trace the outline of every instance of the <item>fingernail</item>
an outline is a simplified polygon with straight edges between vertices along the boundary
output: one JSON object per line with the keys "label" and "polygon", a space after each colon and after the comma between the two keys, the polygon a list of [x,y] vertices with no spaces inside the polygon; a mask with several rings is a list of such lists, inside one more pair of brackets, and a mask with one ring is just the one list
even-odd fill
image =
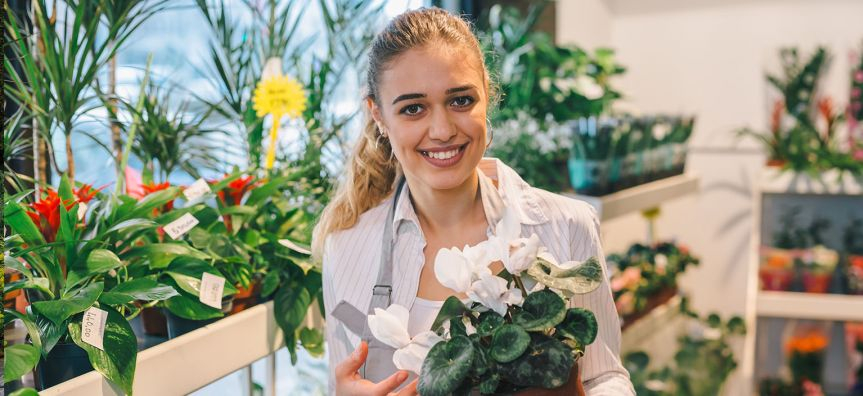
{"label": "fingernail", "polygon": [[398,376],[399,381],[404,381],[407,377],[408,376],[407,372],[403,371],[401,371]]}

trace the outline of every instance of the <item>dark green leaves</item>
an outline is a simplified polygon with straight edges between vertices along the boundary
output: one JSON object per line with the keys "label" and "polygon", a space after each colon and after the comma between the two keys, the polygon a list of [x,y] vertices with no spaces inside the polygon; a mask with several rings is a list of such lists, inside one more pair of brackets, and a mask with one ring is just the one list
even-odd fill
{"label": "dark green leaves", "polygon": [[454,296],[451,296],[446,299],[437,316],[431,328],[432,331],[438,332],[444,323],[455,317],[463,315],[466,310],[463,302]]}
{"label": "dark green leaves", "polygon": [[161,301],[172,297],[178,295],[174,288],[168,285],[162,284],[154,280],[146,278],[138,278],[119,284],[110,291],[103,293],[99,300],[101,302],[112,305],[125,304],[135,300],[150,301]]}
{"label": "dark green leaves", "polygon": [[480,313],[478,325],[476,327],[477,333],[481,336],[487,336],[492,335],[495,330],[499,327],[504,324],[505,320],[501,315],[492,310]]}
{"label": "dark green leaves", "polygon": [[592,343],[596,338],[598,331],[598,325],[594,314],[588,310],[580,308],[572,308],[566,311],[566,316],[563,322],[556,327],[558,333],[579,343],[582,348]]}
{"label": "dark green leaves", "polygon": [[294,283],[279,288],[274,297],[274,314],[277,323],[283,331],[286,346],[291,354],[292,363],[296,364],[296,330],[302,323],[312,299],[312,297],[308,290],[302,285]]}
{"label": "dark green leaves", "polygon": [[549,389],[559,387],[567,383],[574,363],[571,350],[559,341],[541,334],[532,333],[530,343],[525,353],[512,362],[502,364],[499,366],[503,378],[512,383],[520,386],[545,388]]}
{"label": "dark green leaves", "polygon": [[491,357],[497,361],[503,363],[511,362],[523,354],[530,342],[530,336],[525,330],[518,326],[510,324],[506,324],[494,331],[490,353]]}
{"label": "dark green leaves", "polygon": [[87,352],[90,362],[96,371],[100,372],[105,378],[118,385],[126,394],[132,394],[132,388],[137,356],[137,341],[131,327],[124,317],[108,306],[99,307],[108,312],[104,333],[103,344],[105,352],[82,341],[81,337],[82,327],[80,317],[70,323],[68,329],[73,341]]}
{"label": "dark green leaves", "polygon": [[566,306],[564,301],[556,293],[546,289],[529,294],[525,299],[522,310],[513,315],[513,323],[519,325],[528,331],[541,331],[558,325],[564,318],[566,314]]}
{"label": "dark green leaves", "polygon": [[63,297],[59,300],[39,301],[32,303],[33,309],[38,313],[49,319],[56,325],[60,325],[72,315],[82,312],[92,306],[102,292],[104,285],[101,283],[92,283],[86,287],[79,289],[71,294]]}
{"label": "dark green leaves", "polygon": [[469,338],[462,336],[455,336],[451,340],[438,343],[431,348],[423,364],[419,378],[418,389],[419,393],[425,396],[443,396],[451,394],[456,390],[468,374],[473,364],[474,356],[474,346]]}

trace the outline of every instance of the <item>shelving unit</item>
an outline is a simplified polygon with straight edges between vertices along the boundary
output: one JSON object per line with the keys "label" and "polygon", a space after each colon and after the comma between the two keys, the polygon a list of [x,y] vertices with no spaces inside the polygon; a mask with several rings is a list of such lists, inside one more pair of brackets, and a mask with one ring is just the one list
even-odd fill
{"label": "shelving unit", "polygon": [[[622,332],[621,349],[621,355],[638,350],[650,351],[652,361],[663,361],[672,356],[676,351],[672,348],[656,348],[658,340],[662,345],[670,341],[673,346],[677,337],[684,327],[686,318],[680,313],[681,296],[677,295],[662,305],[655,308],[646,315],[636,321]],[[664,352],[668,352],[666,356],[656,356],[653,354]]]}
{"label": "shelving unit", "polygon": [[699,190],[699,178],[696,174],[686,173],[650,182],[600,197],[581,195],[570,193],[564,195],[587,202],[596,208],[602,222],[628,214],[655,208],[670,200],[695,193]]}
{"label": "shelving unit", "polygon": [[[256,306],[179,337],[139,352],[133,389],[136,395],[178,395],[190,393],[222,377],[248,366],[254,362],[270,355],[284,346],[282,332],[275,322],[273,312],[273,301]],[[123,394],[97,372],[93,371],[40,392],[42,396],[62,395],[67,396],[114,396]],[[274,359],[268,368],[267,391],[274,394]]]}
{"label": "shelving unit", "polygon": [[[792,196],[797,199],[807,202],[828,198],[863,199],[863,179],[835,171],[825,172],[817,177],[789,172],[782,172],[777,169],[765,169],[761,174],[757,190],[754,195],[753,214],[754,222],[751,241],[747,289],[746,320],[748,329],[744,343],[744,353],[741,368],[742,383],[734,394],[747,395],[756,394],[756,356],[759,349],[764,349],[757,346],[759,338],[758,332],[759,320],[772,320],[769,324],[771,328],[776,328],[775,320],[806,320],[835,322],[854,321],[863,321],[863,296],[770,291],[761,291],[759,285],[760,247],[762,243],[762,217],[765,210],[764,197]],[[830,335],[831,339],[843,338],[844,332],[834,322]],[[840,356],[840,368],[843,363]],[[839,349],[838,345],[830,345]],[[828,350],[828,355],[833,351]]]}

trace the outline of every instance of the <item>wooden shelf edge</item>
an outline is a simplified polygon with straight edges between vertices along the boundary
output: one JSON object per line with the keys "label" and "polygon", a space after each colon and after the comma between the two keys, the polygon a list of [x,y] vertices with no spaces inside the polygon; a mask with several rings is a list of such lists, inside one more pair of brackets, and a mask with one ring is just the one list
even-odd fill
{"label": "wooden shelf edge", "polygon": [[598,210],[602,221],[608,220],[632,213],[660,206],[667,201],[694,193],[699,190],[700,178],[695,173],[685,173],[653,181],[599,197],[582,195],[571,193],[563,194],[569,197],[588,202]]}
{"label": "wooden shelf edge", "polygon": [[771,317],[835,321],[863,321],[863,296],[848,295],[805,293],[768,291],[758,291],[756,310],[758,317]]}

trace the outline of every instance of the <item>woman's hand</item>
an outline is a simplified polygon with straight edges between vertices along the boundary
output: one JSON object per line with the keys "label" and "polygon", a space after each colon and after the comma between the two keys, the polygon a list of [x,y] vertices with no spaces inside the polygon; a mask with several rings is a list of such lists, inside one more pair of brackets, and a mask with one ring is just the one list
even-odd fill
{"label": "woman's hand", "polygon": [[417,379],[396,393],[392,392],[408,378],[408,371],[398,371],[386,379],[378,383],[374,383],[363,378],[358,372],[359,368],[365,363],[368,352],[368,347],[366,342],[362,341],[355,351],[335,367],[335,379],[336,383],[335,390],[337,396],[411,396],[418,395],[416,390],[417,384]]}
{"label": "woman's hand", "polygon": [[578,365],[577,363],[573,368],[567,383],[560,387],[551,389],[540,389],[536,388],[532,389],[528,389],[517,393],[516,396],[542,396],[565,395],[570,395],[585,396],[585,392],[581,380]]}

